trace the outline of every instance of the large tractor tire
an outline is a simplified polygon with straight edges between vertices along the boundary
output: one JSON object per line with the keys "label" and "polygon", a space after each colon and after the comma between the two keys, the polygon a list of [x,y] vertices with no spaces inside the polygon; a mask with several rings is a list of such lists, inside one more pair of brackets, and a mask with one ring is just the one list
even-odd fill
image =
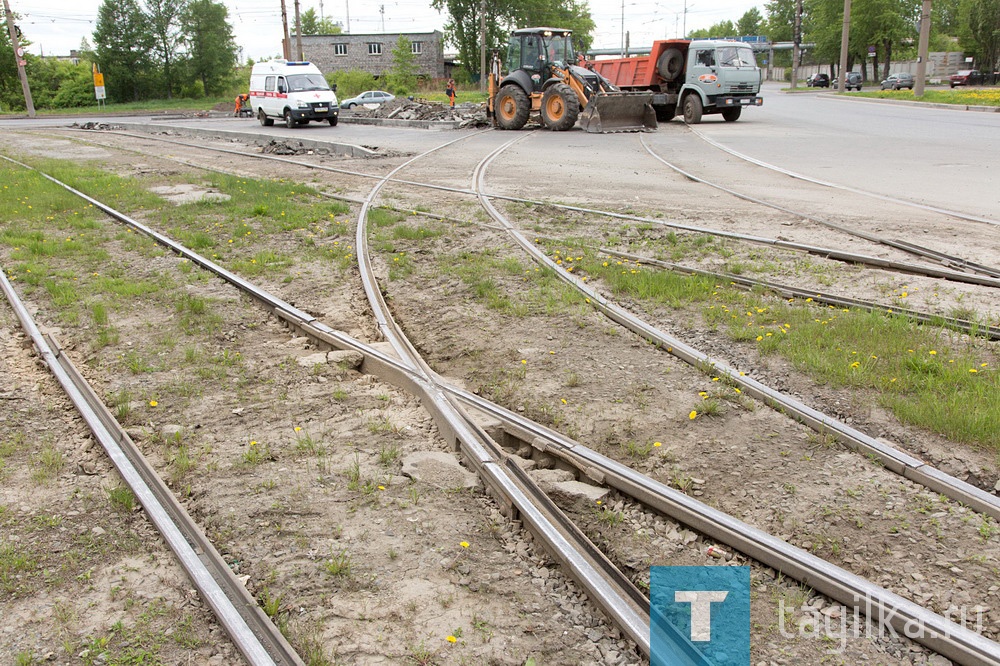
{"label": "large tractor tire", "polygon": [[273,126],[274,122],[272,118],[267,117],[263,110],[261,108],[258,112],[258,119],[262,127],[263,126]]}
{"label": "large tractor tire", "polygon": [[685,123],[691,125],[700,123],[702,118],[703,108],[700,96],[695,93],[691,93],[684,98],[683,107],[683,117]]}
{"label": "large tractor tire", "polygon": [[526,124],[530,113],[530,102],[526,93],[519,87],[515,85],[505,85],[500,89],[495,102],[495,115],[499,129],[510,130],[519,130]]}
{"label": "large tractor tire", "polygon": [[684,68],[684,57],[681,51],[675,48],[670,48],[663,52],[657,60],[656,68],[659,75],[669,82],[676,80],[682,73]]}
{"label": "large tractor tire", "polygon": [[552,131],[563,131],[571,129],[576,123],[580,112],[579,99],[570,86],[563,83],[553,85],[545,91],[541,103],[541,114],[544,125]]}
{"label": "large tractor tire", "polygon": [[738,120],[741,115],[742,107],[725,108],[722,112],[723,117],[726,122],[734,122]]}
{"label": "large tractor tire", "polygon": [[656,115],[656,120],[660,123],[670,122],[676,116],[676,104],[669,104],[667,105],[656,105],[654,108]]}

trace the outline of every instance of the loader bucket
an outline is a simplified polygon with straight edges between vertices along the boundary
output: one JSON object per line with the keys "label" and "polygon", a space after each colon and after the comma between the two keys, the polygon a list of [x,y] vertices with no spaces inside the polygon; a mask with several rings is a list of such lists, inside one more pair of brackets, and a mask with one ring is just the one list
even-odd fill
{"label": "loader bucket", "polygon": [[589,133],[600,133],[650,131],[657,129],[657,123],[652,103],[652,95],[648,93],[611,92],[594,94],[580,115],[579,121],[582,128]]}

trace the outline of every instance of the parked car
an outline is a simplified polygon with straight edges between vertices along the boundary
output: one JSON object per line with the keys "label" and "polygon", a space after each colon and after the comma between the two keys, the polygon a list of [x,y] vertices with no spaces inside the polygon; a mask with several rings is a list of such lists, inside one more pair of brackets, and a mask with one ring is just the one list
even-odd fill
{"label": "parked car", "polygon": [[949,77],[949,83],[951,88],[961,85],[976,85],[981,83],[983,78],[981,72],[974,70],[961,70]]}
{"label": "parked car", "polygon": [[886,79],[881,82],[881,90],[889,89],[894,90],[905,88],[912,90],[914,86],[914,79],[911,73],[900,72],[889,75]]}
{"label": "parked car", "polygon": [[[862,78],[860,72],[847,72],[845,80],[845,90],[850,91],[853,87],[860,92],[862,85]],[[832,87],[837,89],[839,78],[835,78],[832,83]]]}
{"label": "parked car", "polygon": [[815,73],[806,80],[807,87],[820,87],[827,88],[830,84],[830,80],[828,75],[823,73]]}
{"label": "parked car", "polygon": [[382,91],[367,91],[355,97],[341,101],[341,108],[350,109],[357,105],[380,104],[394,100],[395,96],[388,92]]}

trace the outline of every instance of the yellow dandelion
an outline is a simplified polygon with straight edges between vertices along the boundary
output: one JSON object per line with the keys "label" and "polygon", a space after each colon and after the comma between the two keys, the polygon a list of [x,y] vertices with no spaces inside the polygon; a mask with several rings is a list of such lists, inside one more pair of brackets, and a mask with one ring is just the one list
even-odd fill
{"label": "yellow dandelion", "polygon": [[978,370],[975,368],[970,368],[969,371],[971,373],[978,373]]}
{"label": "yellow dandelion", "polygon": [[453,635],[447,635],[446,640],[450,643],[455,643],[457,642],[457,638]]}
{"label": "yellow dandelion", "polygon": [[692,420],[697,419],[695,418],[699,415],[698,414],[696,410],[692,410],[689,414],[689,419]]}
{"label": "yellow dandelion", "polygon": [[459,545],[463,548],[469,548],[470,544],[466,541],[462,541]]}
{"label": "yellow dandelion", "polygon": [[380,485],[378,486],[378,490],[383,491],[387,488],[384,487],[386,486]]}
{"label": "yellow dandelion", "polygon": [[150,399],[149,404],[151,407],[155,407],[158,406],[158,402],[155,400],[151,400]]}
{"label": "yellow dandelion", "polygon": [[299,426],[295,426],[294,429],[295,432],[300,432],[302,428]]}
{"label": "yellow dandelion", "polygon": [[653,443],[654,448],[655,447],[661,447],[662,445],[662,443],[658,441],[657,441]]}
{"label": "yellow dandelion", "polygon": [[934,350],[930,350],[929,353],[931,355],[935,355],[938,353]]}

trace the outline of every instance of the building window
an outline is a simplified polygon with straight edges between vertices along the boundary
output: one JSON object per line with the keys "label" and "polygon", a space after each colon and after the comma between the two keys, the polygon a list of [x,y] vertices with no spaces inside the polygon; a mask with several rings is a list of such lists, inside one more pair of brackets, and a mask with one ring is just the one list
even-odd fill
{"label": "building window", "polygon": [[411,42],[411,53],[417,55],[422,54],[422,42],[413,41],[415,42]]}
{"label": "building window", "polygon": [[348,44],[344,43],[333,43],[335,57],[336,56],[344,56],[348,55]]}
{"label": "building window", "polygon": [[368,43],[368,51],[369,55],[382,55],[382,43]]}

